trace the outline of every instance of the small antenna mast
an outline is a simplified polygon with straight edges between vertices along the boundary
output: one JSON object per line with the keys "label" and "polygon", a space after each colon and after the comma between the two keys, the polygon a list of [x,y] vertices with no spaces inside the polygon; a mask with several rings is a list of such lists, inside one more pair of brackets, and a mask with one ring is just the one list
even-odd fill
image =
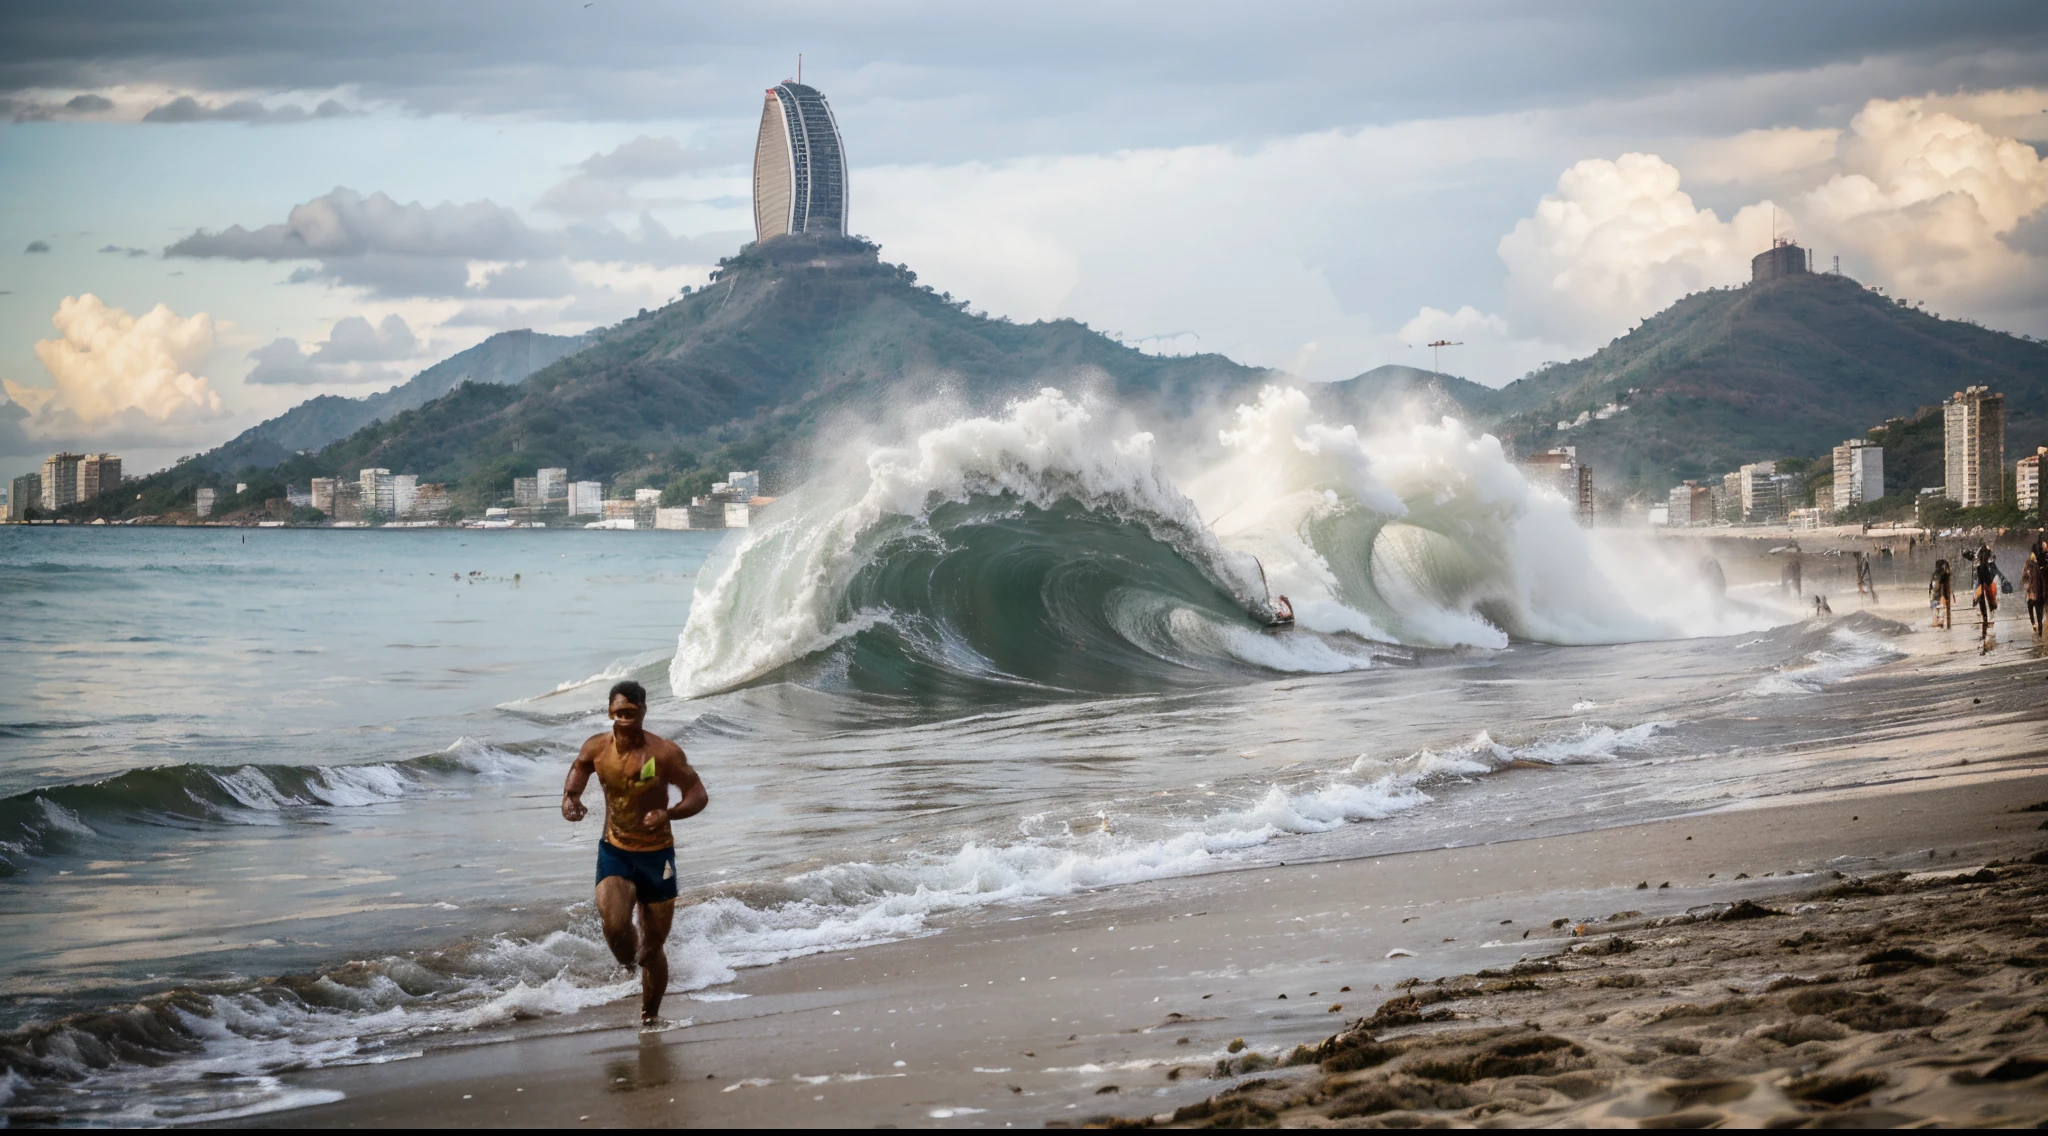
{"label": "small antenna mast", "polygon": [[797,80],[800,85],[802,81],[802,62],[803,56],[800,52],[798,56]]}

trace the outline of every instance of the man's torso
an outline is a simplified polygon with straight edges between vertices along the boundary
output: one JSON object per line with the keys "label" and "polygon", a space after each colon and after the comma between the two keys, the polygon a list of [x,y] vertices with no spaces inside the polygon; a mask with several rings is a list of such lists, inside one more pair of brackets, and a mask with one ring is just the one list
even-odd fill
{"label": "man's torso", "polygon": [[673,846],[672,828],[665,817],[652,829],[642,823],[646,811],[668,807],[668,787],[654,760],[656,741],[650,736],[639,749],[621,753],[615,737],[607,737],[594,761],[595,773],[604,794],[606,807],[605,840],[620,850],[638,852],[662,850]]}

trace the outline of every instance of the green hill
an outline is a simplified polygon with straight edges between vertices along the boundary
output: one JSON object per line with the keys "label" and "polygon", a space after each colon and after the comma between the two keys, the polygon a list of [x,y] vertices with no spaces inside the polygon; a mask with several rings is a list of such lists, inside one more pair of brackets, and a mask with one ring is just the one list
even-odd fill
{"label": "green hill", "polygon": [[[1841,276],[1816,274],[1688,296],[1588,358],[1548,368],[1499,390],[1494,401],[1495,429],[1524,454],[1568,443],[1593,465],[1603,489],[1662,491],[1682,479],[1716,476],[1745,462],[1794,455],[1818,455],[1893,418],[1911,416],[1969,385],[1987,385],[2007,396],[2007,449],[2017,455],[2048,439],[2048,344],[1913,310]],[[1626,410],[1561,431],[1557,424],[1616,401]]]}
{"label": "green hill", "polygon": [[1452,375],[1389,363],[1347,380],[1312,385],[1309,389],[1319,410],[1332,417],[1356,423],[1415,402],[1434,412],[1458,414],[1488,423],[1500,415],[1502,392]]}
{"label": "green hill", "polygon": [[330,395],[320,395],[250,429],[201,457],[206,468],[225,473],[252,467],[269,468],[303,451],[315,451],[370,424],[437,399],[463,383],[514,384],[583,345],[581,336],[555,336],[524,330],[501,332],[420,372],[409,381],[382,392],[354,399]]}
{"label": "green hill", "polygon": [[81,506],[78,512],[133,516],[187,510],[199,485],[230,488],[232,479],[250,482],[246,493],[218,501],[222,515],[281,496],[284,487],[377,465],[448,485],[455,503],[472,511],[511,496],[513,476],[551,465],[622,488],[664,486],[672,499],[704,490],[729,469],[760,468],[774,493],[801,477],[800,461],[813,437],[841,415],[867,416],[911,398],[945,397],[968,409],[988,410],[1044,385],[1103,390],[1127,404],[1155,404],[1184,411],[1203,400],[1248,390],[1269,373],[1215,355],[1164,357],[1141,353],[1068,319],[1021,325],[968,312],[966,303],[919,285],[910,269],[880,261],[877,247],[854,238],[783,237],[749,246],[728,260],[706,288],[586,337],[588,345],[511,386],[466,382],[433,402],[389,416],[309,455],[293,455],[267,469],[236,467],[233,479],[221,476],[222,458],[209,454],[145,479],[134,496]]}

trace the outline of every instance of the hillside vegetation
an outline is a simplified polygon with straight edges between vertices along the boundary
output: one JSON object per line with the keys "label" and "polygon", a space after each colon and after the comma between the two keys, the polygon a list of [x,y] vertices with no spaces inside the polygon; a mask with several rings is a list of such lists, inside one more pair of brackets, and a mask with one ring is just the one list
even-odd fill
{"label": "hillside vegetation", "polygon": [[[1586,359],[1555,366],[1504,387],[1485,409],[1500,415],[1495,428],[1522,453],[1575,444],[1604,488],[1660,492],[1681,479],[1717,476],[1746,462],[1793,455],[1818,455],[1895,417],[1910,417],[1968,385],[1987,385],[2006,394],[2008,449],[2016,455],[2048,439],[2048,345],[1908,308],[1844,277],[1816,274],[1689,296]],[[1561,432],[1556,424],[1614,401],[1627,405],[1622,413]],[[1899,469],[1928,485],[1926,471]]]}

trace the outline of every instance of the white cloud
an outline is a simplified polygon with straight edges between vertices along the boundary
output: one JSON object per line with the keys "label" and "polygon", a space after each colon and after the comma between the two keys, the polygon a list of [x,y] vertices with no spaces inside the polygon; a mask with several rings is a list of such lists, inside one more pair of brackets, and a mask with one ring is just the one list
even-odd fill
{"label": "white cloud", "polygon": [[1590,346],[1619,334],[1636,322],[1691,292],[1747,279],[1749,258],[1769,245],[1773,216],[1769,203],[1746,206],[1725,223],[1711,209],[1700,209],[1680,187],[1680,171],[1655,155],[1628,153],[1615,160],[1585,159],[1561,174],[1554,194],[1548,195],[1498,243],[1500,258],[1506,263],[1509,304],[1516,326],[1562,343]]}
{"label": "white cloud", "polygon": [[191,373],[216,347],[216,326],[206,312],[182,318],[162,303],[138,318],[105,303],[90,293],[63,299],[51,321],[61,335],[35,343],[35,353],[54,380],[54,387],[28,387],[8,379],[3,384],[10,399],[31,412],[25,425],[30,432],[44,437],[73,430],[94,433],[190,423],[220,417],[222,401],[207,379]]}
{"label": "white cloud", "polygon": [[2038,220],[2048,202],[2048,166],[2028,143],[2002,136],[1917,99],[1871,101],[1854,119],[1843,139],[1838,167],[1827,180],[1802,196],[1793,205],[1802,238],[1822,251],[1840,248],[1850,268],[1953,314],[1971,313],[1992,318],[2020,330],[2042,331],[2041,300],[2048,295],[2048,261],[2008,239],[2030,218]]}

